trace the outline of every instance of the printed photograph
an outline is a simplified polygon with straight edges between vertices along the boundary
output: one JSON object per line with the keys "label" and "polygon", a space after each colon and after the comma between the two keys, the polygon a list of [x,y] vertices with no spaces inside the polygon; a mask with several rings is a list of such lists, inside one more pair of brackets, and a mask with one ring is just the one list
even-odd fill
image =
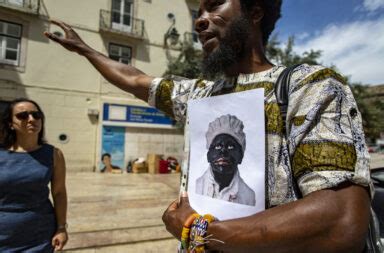
{"label": "printed photograph", "polygon": [[[191,206],[201,213],[212,213],[221,220],[247,216],[265,209],[265,144],[264,121],[264,105],[263,101],[264,89],[256,89],[254,90],[194,100],[188,103],[188,111],[190,127],[190,160],[188,176],[188,190]],[[243,110],[249,107],[253,110]],[[201,113],[207,111],[211,113]]]}

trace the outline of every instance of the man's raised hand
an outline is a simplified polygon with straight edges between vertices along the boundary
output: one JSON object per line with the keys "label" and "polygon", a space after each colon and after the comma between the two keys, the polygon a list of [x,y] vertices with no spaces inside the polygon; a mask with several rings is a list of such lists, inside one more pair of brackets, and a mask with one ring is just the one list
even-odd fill
{"label": "man's raised hand", "polygon": [[47,31],[44,32],[44,35],[51,40],[56,42],[63,46],[65,48],[70,51],[76,52],[81,55],[84,55],[86,52],[91,50],[91,48],[86,44],[84,42],[80,37],[73,29],[71,26],[61,21],[55,20],[51,20],[51,23],[56,25],[63,29],[65,36],[63,37],[57,36],[57,35]]}

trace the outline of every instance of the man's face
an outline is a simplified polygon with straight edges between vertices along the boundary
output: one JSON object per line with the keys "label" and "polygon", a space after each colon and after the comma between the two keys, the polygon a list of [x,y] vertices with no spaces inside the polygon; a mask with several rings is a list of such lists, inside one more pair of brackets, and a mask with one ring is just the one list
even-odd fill
{"label": "man's face", "polygon": [[199,34],[199,38],[202,44],[204,55],[202,66],[202,71],[205,78],[214,79],[223,74],[224,74],[227,69],[235,64],[244,56],[246,44],[248,40],[250,32],[252,28],[250,21],[243,15],[239,0],[202,0],[200,6],[199,13],[199,17],[196,21],[196,30]]}
{"label": "man's face", "polygon": [[212,142],[208,151],[207,156],[208,161],[210,164],[213,171],[223,175],[225,174],[230,175],[234,173],[237,169],[237,165],[241,163],[243,156],[243,152],[241,147],[239,143],[232,136],[225,134],[221,134],[216,136]]}

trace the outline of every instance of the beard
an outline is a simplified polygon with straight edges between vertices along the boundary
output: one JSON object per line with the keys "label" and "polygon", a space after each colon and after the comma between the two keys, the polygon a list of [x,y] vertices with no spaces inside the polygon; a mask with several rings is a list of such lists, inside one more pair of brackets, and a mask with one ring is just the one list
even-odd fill
{"label": "beard", "polygon": [[250,21],[244,17],[240,17],[233,20],[228,26],[227,31],[222,39],[219,39],[219,47],[208,55],[204,56],[201,67],[203,78],[210,80],[218,79],[222,77],[227,69],[235,64],[244,56],[245,52],[245,47],[247,42],[249,38],[250,31],[252,28]]}

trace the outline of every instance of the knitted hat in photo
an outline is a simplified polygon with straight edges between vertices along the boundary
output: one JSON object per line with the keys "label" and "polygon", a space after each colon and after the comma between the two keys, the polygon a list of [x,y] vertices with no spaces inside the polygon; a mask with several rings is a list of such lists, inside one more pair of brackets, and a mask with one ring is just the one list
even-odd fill
{"label": "knitted hat in photo", "polygon": [[205,144],[208,150],[210,146],[215,137],[221,134],[227,134],[233,137],[239,144],[242,148],[243,153],[245,151],[246,143],[246,137],[243,131],[244,126],[242,121],[237,118],[236,116],[227,114],[228,115],[223,115],[217,118],[209,124],[208,129],[206,136],[207,143]]}

